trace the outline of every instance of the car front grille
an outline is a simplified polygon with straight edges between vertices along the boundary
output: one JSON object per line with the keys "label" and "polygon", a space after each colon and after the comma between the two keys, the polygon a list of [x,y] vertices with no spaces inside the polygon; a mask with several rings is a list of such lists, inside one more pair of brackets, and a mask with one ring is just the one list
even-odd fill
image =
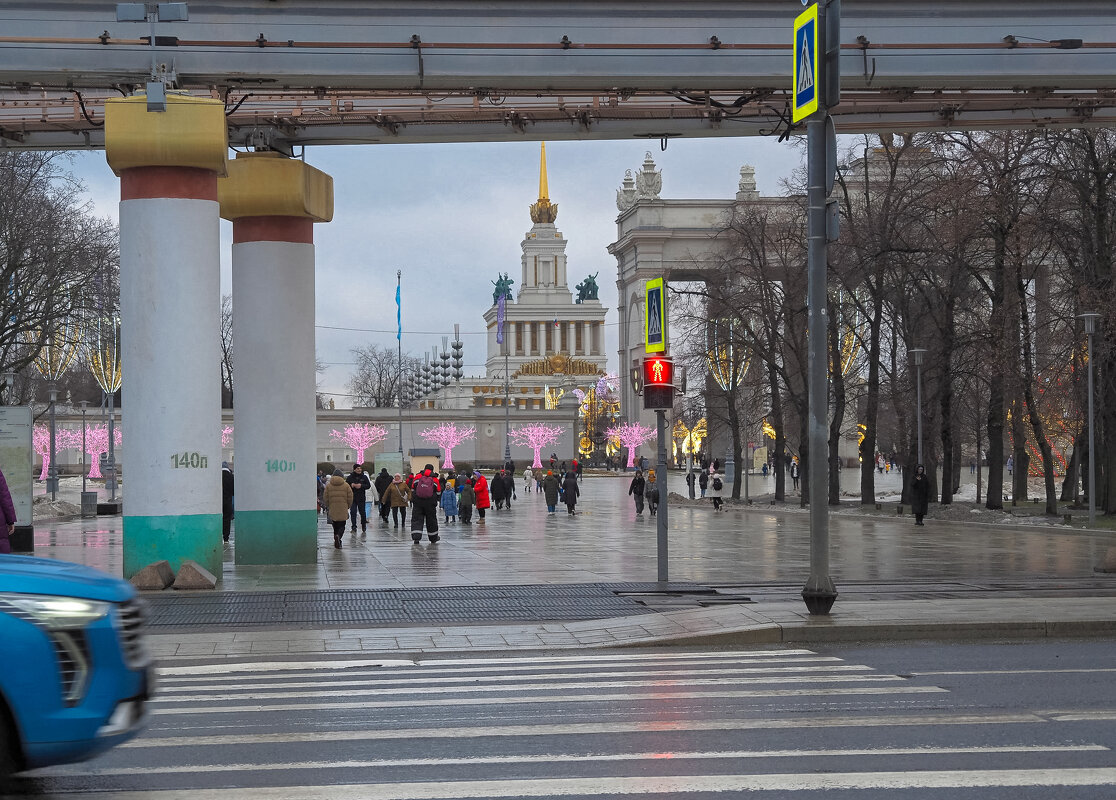
{"label": "car front grille", "polygon": [[144,634],[146,626],[147,616],[146,603],[137,597],[117,605],[117,621],[125,663],[131,668],[135,669],[146,665],[150,660]]}
{"label": "car front grille", "polygon": [[84,696],[88,683],[90,672],[90,664],[87,644],[84,633],[79,630],[51,631],[50,636],[57,658],[63,698],[68,705],[76,705]]}

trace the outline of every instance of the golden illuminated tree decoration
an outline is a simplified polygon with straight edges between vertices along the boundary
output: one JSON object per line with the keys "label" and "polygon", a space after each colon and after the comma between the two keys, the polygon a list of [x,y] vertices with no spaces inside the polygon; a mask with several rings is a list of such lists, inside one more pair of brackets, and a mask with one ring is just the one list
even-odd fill
{"label": "golden illuminated tree decoration", "polygon": [[55,383],[61,379],[73,361],[78,351],[79,330],[76,323],[63,322],[49,332],[31,332],[24,337],[28,344],[38,348],[38,354],[32,363],[36,369],[49,383]]}
{"label": "golden illuminated tree decoration", "polygon": [[120,389],[122,379],[120,357],[120,319],[113,319],[98,327],[94,339],[89,348],[89,363],[91,372],[101,389],[108,395],[112,395]]}
{"label": "golden illuminated tree decoration", "polygon": [[706,357],[710,375],[723,390],[730,391],[738,387],[743,380],[750,366],[750,357],[746,349],[737,342],[735,335],[738,322],[730,319],[710,320],[706,328]]}
{"label": "golden illuminated tree decoration", "polygon": [[866,333],[867,319],[861,310],[860,305],[848,291],[837,290],[831,293],[832,304],[836,310],[838,329],[838,346],[840,353],[840,365],[841,375],[847,377],[859,364],[863,340]]}
{"label": "golden illuminated tree decoration", "polygon": [[672,436],[674,447],[674,456],[677,461],[679,453],[683,456],[696,454],[700,452],[702,443],[707,435],[707,425],[705,417],[698,420],[691,429],[680,419],[676,420],[672,432]]}
{"label": "golden illuminated tree decoration", "polygon": [[599,378],[596,383],[587,390],[574,389],[574,393],[579,401],[579,418],[584,421],[583,433],[580,437],[578,449],[581,455],[587,457],[603,445],[607,455],[609,438],[606,433],[607,428],[616,423],[620,417],[619,381],[616,375],[604,375]]}
{"label": "golden illuminated tree decoration", "polygon": [[762,422],[761,430],[763,435],[773,440],[777,439],[777,431],[765,417]]}

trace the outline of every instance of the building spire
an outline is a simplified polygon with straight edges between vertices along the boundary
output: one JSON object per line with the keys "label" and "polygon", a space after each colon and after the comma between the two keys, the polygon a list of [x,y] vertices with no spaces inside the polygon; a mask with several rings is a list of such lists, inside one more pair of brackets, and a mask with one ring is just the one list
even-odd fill
{"label": "building spire", "polygon": [[536,203],[530,205],[530,213],[533,223],[553,223],[556,219],[558,206],[550,202],[548,194],[545,141],[541,145],[539,184],[539,197]]}

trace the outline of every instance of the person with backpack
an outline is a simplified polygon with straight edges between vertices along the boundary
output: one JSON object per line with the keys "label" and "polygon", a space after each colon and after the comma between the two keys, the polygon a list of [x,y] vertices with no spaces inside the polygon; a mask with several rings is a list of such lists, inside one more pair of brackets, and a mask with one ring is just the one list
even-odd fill
{"label": "person with backpack", "polygon": [[709,480],[709,474],[707,469],[702,469],[698,476],[698,483],[700,490],[700,495],[703,500],[706,496]]}
{"label": "person with backpack", "polygon": [[709,489],[709,495],[712,499],[715,512],[721,510],[722,504],[722,500],[723,482],[720,474],[715,470],[710,474]]}
{"label": "person with backpack", "polygon": [[432,464],[427,464],[424,468],[415,478],[412,485],[413,503],[413,511],[411,525],[411,537],[414,543],[420,543],[424,526],[431,544],[439,540],[437,516],[437,508],[440,492],[440,486]]}
{"label": "person with backpack", "polygon": [[629,485],[629,496],[633,496],[637,515],[642,515],[644,504],[644,492],[646,483],[641,469],[637,469],[636,473]]}

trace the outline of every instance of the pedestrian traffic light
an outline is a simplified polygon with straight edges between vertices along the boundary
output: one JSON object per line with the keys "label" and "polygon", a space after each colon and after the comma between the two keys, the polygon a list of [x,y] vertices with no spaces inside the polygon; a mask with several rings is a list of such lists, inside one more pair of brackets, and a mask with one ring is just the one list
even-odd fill
{"label": "pedestrian traffic light", "polygon": [[655,355],[645,357],[643,361],[643,387],[644,409],[649,410],[669,409],[673,407],[674,393],[673,376],[673,363],[671,357]]}

